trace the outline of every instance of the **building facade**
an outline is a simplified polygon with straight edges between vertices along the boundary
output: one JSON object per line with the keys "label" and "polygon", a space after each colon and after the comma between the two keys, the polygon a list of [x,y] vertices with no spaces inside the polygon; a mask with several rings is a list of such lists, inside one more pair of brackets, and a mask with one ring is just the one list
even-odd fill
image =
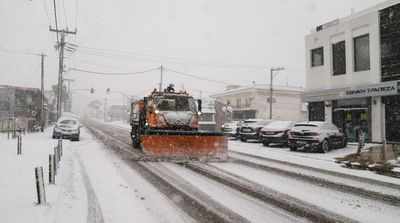
{"label": "building facade", "polygon": [[360,12],[356,13],[344,18],[335,20],[317,27],[305,40],[306,56],[306,86],[302,101],[308,102],[309,116],[310,121],[319,120],[332,122],[345,132],[350,141],[357,141],[359,133],[363,131],[367,141],[374,142],[381,142],[385,139],[390,142],[400,142],[400,0],[390,0]]}
{"label": "building facade", "polygon": [[[270,89],[268,85],[255,84],[251,87],[230,86],[224,91],[210,96],[231,109],[225,109],[225,112],[229,113],[228,119],[234,120],[257,119],[269,119],[270,103],[269,104],[270,93]],[[289,87],[285,86],[273,86],[272,113],[272,120],[284,120],[303,121],[307,119],[307,110],[301,101],[301,93],[304,92],[302,88]]]}

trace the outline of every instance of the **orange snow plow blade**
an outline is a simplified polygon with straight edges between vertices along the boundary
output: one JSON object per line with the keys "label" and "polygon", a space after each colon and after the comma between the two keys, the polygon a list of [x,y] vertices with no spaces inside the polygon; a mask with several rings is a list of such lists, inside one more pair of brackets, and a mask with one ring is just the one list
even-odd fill
{"label": "orange snow plow blade", "polygon": [[141,146],[144,153],[154,158],[159,158],[176,159],[180,160],[185,159],[191,159],[217,161],[223,161],[228,159],[228,138],[219,133],[209,132],[177,132],[159,131],[156,133],[141,135]]}

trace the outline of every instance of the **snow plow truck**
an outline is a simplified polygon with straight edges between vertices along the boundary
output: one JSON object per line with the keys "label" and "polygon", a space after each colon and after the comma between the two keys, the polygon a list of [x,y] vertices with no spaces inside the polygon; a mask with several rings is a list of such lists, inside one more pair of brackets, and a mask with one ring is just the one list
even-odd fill
{"label": "snow plow truck", "polygon": [[227,160],[228,156],[227,148],[228,140],[221,132],[207,131],[198,131],[199,117],[201,113],[201,100],[197,100],[197,105],[195,99],[185,91],[175,92],[172,84],[162,92],[155,89],[151,94],[138,101],[132,102],[131,107],[130,126],[131,124],[131,137],[134,148],[138,149],[148,157],[165,160],[165,159],[182,160],[221,161]]}

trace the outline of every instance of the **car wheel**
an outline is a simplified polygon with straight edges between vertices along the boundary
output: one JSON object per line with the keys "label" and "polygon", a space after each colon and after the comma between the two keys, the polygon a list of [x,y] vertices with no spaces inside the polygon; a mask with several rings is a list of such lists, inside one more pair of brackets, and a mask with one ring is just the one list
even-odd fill
{"label": "car wheel", "polygon": [[265,146],[268,146],[270,144],[267,142],[263,142],[264,147]]}
{"label": "car wheel", "polygon": [[326,153],[329,152],[329,144],[327,140],[324,140],[321,145],[321,151],[322,153]]}
{"label": "car wheel", "polygon": [[290,151],[297,151],[297,147],[295,146],[290,146],[289,149],[290,147]]}
{"label": "car wheel", "polygon": [[342,143],[342,148],[348,147],[347,146],[347,139],[345,138],[343,138]]}
{"label": "car wheel", "polygon": [[245,142],[248,140],[242,137],[240,137],[240,141]]}

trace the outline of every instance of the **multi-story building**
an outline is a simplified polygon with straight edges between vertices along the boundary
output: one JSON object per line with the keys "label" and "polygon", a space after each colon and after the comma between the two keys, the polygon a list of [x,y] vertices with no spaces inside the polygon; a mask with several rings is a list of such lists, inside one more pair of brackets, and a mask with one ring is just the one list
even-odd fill
{"label": "multi-story building", "polygon": [[[228,86],[225,91],[210,96],[223,104],[232,109],[229,119],[235,120],[254,119],[254,118],[261,119],[269,119],[270,103],[269,104],[270,92],[269,85],[255,84],[251,87],[235,86]],[[307,119],[307,110],[301,102],[301,94],[304,90],[301,88],[282,86],[273,86],[272,113],[272,120],[286,120],[303,121]]]}
{"label": "multi-story building", "polygon": [[390,0],[365,10],[340,19],[318,26],[312,33],[307,36],[305,41],[306,55],[306,88],[302,99],[309,104],[309,120],[324,120],[335,124],[346,133],[350,141],[356,141],[360,132],[364,132],[367,141],[380,142],[385,139],[392,142],[400,142],[400,0]]}

